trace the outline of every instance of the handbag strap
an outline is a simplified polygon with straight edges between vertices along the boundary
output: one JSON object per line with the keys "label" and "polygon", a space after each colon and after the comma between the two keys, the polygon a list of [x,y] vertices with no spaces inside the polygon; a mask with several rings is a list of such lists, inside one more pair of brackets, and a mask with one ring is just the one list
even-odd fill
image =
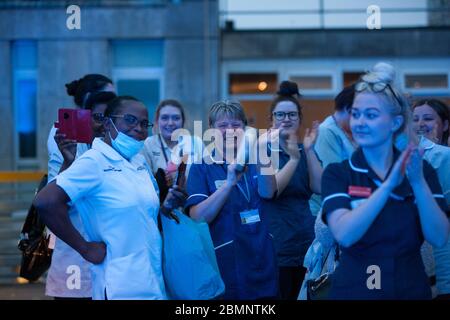
{"label": "handbag strap", "polygon": [[[21,232],[24,235],[28,233],[32,230],[33,226],[36,226],[39,222],[39,216],[38,216],[36,208],[32,204],[29,209],[23,226]],[[35,194],[34,198],[35,198],[39,191],[40,191],[46,186],[48,178],[48,176],[46,173],[41,179],[41,180],[35,192]],[[45,228],[45,226],[42,222],[40,227],[43,231]]]}
{"label": "handbag strap", "polygon": [[335,256],[335,260],[334,258],[335,265],[339,258],[340,255],[339,250],[339,246],[335,241],[330,247],[325,258],[322,263],[320,271],[320,274],[322,274],[325,266],[328,260],[328,258],[334,246]]}
{"label": "handbag strap", "polygon": [[168,158],[167,154],[166,154],[164,146],[162,141],[161,134],[158,134],[158,136],[160,144],[161,149],[165,160],[166,164],[167,165],[169,161]]}

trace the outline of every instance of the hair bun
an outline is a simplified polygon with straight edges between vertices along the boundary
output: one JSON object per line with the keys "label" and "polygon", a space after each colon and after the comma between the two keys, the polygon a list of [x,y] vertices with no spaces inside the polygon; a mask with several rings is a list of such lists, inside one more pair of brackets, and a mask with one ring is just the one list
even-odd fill
{"label": "hair bun", "polygon": [[395,80],[396,73],[394,68],[391,64],[384,62],[379,62],[373,66],[372,70],[367,73],[363,76],[363,80],[367,81],[372,83],[381,82],[389,84],[393,84]]}
{"label": "hair bun", "polygon": [[81,81],[79,80],[75,80],[67,84],[65,84],[66,89],[69,96],[75,96],[79,87]]}
{"label": "hair bun", "polygon": [[301,95],[299,91],[297,83],[290,81],[282,81],[280,85],[277,94],[281,96],[292,96],[297,95],[299,98]]}

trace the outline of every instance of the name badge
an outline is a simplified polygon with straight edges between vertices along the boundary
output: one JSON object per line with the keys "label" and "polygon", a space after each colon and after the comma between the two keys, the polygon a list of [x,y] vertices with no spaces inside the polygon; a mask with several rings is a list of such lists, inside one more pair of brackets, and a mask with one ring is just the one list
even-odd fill
{"label": "name badge", "polygon": [[216,189],[218,189],[227,181],[225,180],[215,180],[215,185]]}
{"label": "name badge", "polygon": [[349,186],[348,190],[348,194],[351,196],[361,197],[368,198],[371,194],[371,189],[370,187],[354,186]]}
{"label": "name badge", "polygon": [[254,209],[252,210],[240,212],[241,222],[243,224],[250,224],[258,222],[260,222],[260,218],[258,209]]}

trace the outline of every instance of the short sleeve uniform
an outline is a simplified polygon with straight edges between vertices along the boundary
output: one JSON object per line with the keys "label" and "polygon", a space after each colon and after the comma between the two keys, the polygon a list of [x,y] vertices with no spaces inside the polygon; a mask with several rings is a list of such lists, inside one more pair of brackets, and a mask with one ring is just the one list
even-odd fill
{"label": "short sleeve uniform", "polygon": [[[224,299],[253,299],[273,297],[277,297],[278,291],[275,251],[273,247],[272,240],[267,227],[267,219],[260,209],[260,200],[257,191],[257,173],[255,165],[248,165],[248,170],[231,192],[223,207],[209,226],[221,275],[226,287]],[[213,194],[226,180],[227,165],[215,163],[209,164],[205,163],[199,164],[193,164],[190,171],[187,184],[187,191],[189,195],[185,206],[187,210],[203,201]],[[240,212],[255,212],[251,210],[259,210],[259,220],[252,223],[243,223]],[[244,194],[249,191],[249,197]],[[247,181],[248,189],[245,182]]]}
{"label": "short sleeve uniform", "polygon": [[[296,169],[288,184],[281,194],[277,198],[271,199],[262,199],[261,210],[268,218],[269,222],[269,229],[274,238],[274,243],[277,255],[278,266],[290,267],[303,266],[303,259],[314,238],[314,226],[315,218],[312,216],[308,202],[312,194],[309,178],[306,155],[301,144],[299,146],[301,157]],[[282,150],[277,150],[269,149],[272,153],[277,151],[279,158],[279,169],[283,168],[289,160],[289,156]]]}
{"label": "short sleeve uniform", "polygon": [[96,137],[93,143],[92,148],[75,161],[69,168],[56,177],[56,184],[65,191],[80,214],[89,241],[101,241],[107,244],[107,253],[103,263],[92,266],[92,287],[94,299],[105,299],[105,293],[108,299],[166,299],[161,263],[162,251],[162,240],[157,225],[157,217],[159,206],[159,199],[144,159],[141,155],[137,155],[129,162],[111,147]]}
{"label": "short sleeve uniform", "polygon": [[[420,248],[424,240],[414,195],[406,177],[402,182],[391,194],[386,204],[368,230],[358,242],[348,248],[343,248],[338,267],[335,272],[331,293],[331,297],[335,299],[427,299],[431,298],[430,286],[424,268],[420,252]],[[339,163],[330,164],[325,170],[322,178],[323,216],[325,223],[329,214],[338,209],[351,209],[355,208],[365,201],[377,188],[382,182],[368,165],[361,149],[357,149],[350,159]],[[425,160],[423,164],[424,176],[439,206],[445,211],[446,204],[435,171]],[[379,268],[381,276],[381,289],[370,289],[367,284],[372,268]],[[395,148],[394,155],[394,163],[400,154]]]}
{"label": "short sleeve uniform", "polygon": [[[46,279],[46,283],[45,292],[47,296],[57,297],[78,298],[85,298],[92,297],[90,263],[83,259],[80,254],[60,239],[52,234],[50,236],[56,238],[50,267]],[[54,139],[57,129],[53,126],[47,139],[47,146],[49,159],[48,164],[48,183],[52,182],[58,174],[64,161],[63,157]],[[79,214],[75,207],[71,206],[69,209],[69,217],[74,227],[79,231],[81,235],[85,236],[84,228]],[[68,286],[67,282],[73,275],[73,270],[77,270],[74,272],[79,272],[80,279],[79,286]],[[87,144],[81,143],[77,144],[76,158],[78,158],[89,149]]]}

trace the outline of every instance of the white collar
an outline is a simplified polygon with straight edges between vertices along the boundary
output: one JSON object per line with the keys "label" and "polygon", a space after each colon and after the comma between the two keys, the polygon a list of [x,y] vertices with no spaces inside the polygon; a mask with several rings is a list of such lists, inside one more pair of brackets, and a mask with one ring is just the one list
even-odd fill
{"label": "white collar", "polygon": [[111,146],[110,146],[106,143],[100,138],[95,138],[92,144],[92,148],[90,149],[94,149],[98,151],[108,158],[115,161],[124,161],[128,163],[136,165],[140,165],[142,161],[143,157],[140,153],[139,153],[132,157],[129,161],[126,159]]}
{"label": "white collar", "polygon": [[420,142],[420,146],[424,148],[424,150],[428,150],[433,148],[436,144],[432,141],[428,139],[423,136],[422,135]]}
{"label": "white collar", "polygon": [[120,161],[125,159],[112,147],[106,143],[100,138],[95,138],[92,144],[92,149],[96,150],[100,152],[108,158],[112,160]]}

